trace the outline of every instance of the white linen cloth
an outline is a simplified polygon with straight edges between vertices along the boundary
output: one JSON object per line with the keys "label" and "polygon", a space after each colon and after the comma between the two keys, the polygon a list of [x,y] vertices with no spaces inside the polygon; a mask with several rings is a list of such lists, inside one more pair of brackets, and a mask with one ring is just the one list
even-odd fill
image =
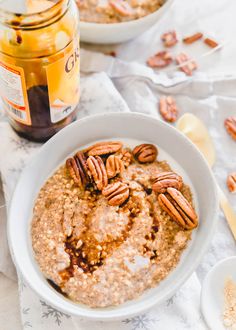
{"label": "white linen cloth", "polygon": [[[118,54],[119,60],[95,53],[82,52],[82,70],[85,74],[81,83],[81,100],[78,118],[100,112],[117,111],[136,111],[158,116],[157,107],[158,98],[162,94],[170,94],[174,96],[180,109],[180,114],[191,112],[201,118],[209,128],[217,150],[217,162],[214,169],[218,182],[227,194],[232,204],[236,207],[235,196],[229,195],[225,186],[225,180],[228,172],[236,170],[235,142],[229,138],[224,129],[223,125],[224,117],[236,114],[236,76],[216,76],[215,73],[232,73],[236,67],[235,56],[236,43],[231,42],[234,40],[236,2],[232,0],[191,0],[191,6],[189,0],[176,0],[175,5],[159,24],[135,40],[115,47]],[[161,329],[206,329],[199,307],[200,283],[208,270],[219,260],[227,256],[234,255],[236,251],[234,241],[223,216],[220,211],[217,231],[211,245],[203,261],[196,271],[175,296],[160,306],[155,307],[146,313],[129,319],[111,323],[89,322],[71,317],[57,311],[43,301],[19,278],[19,287],[20,305],[23,329],[34,329],[38,330],[51,329],[108,330],[112,329],[133,330],[144,329],[148,330]],[[159,37],[162,32],[175,27],[183,35],[201,30],[226,43],[224,48],[210,57],[201,58],[200,71],[191,78],[187,78],[181,73],[176,73],[169,75],[155,73],[144,65],[146,58],[161,49]],[[0,124],[0,173],[7,205],[10,200],[19,174],[31,155],[39,148],[38,144],[32,143],[18,137],[2,117]],[[14,268],[10,262],[5,233],[6,218],[0,208],[0,271],[12,278],[15,278]],[[199,43],[185,50],[193,56],[198,58],[207,51],[207,47]],[[179,45],[174,49],[175,53],[184,47]],[[4,330],[9,329],[1,324]],[[171,72],[176,69],[172,65]],[[104,47],[104,51],[110,48]]]}

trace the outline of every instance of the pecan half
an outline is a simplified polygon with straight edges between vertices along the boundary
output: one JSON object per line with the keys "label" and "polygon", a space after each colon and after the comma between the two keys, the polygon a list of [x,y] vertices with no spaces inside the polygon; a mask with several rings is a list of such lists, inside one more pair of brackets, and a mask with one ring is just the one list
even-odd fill
{"label": "pecan half", "polygon": [[203,34],[199,32],[200,33],[196,33],[190,36],[183,38],[183,42],[186,44],[191,44],[195,42],[203,37]]}
{"label": "pecan half", "polygon": [[86,185],[89,180],[87,163],[86,162],[86,158],[83,152],[77,152],[75,156],[72,158],[67,159],[66,164],[66,166],[70,175],[76,184],[81,187]]}
{"label": "pecan half", "polygon": [[236,140],[236,117],[230,117],[226,119],[224,123],[226,129],[229,135],[235,140]]}
{"label": "pecan half", "polygon": [[116,176],[117,175],[122,173],[124,169],[124,165],[122,160],[117,156],[113,155],[111,155],[107,158],[106,165],[106,169],[108,178],[112,178]]}
{"label": "pecan half", "polygon": [[158,201],[162,209],[177,223],[185,229],[192,229],[198,226],[198,217],[195,212],[192,206],[191,205],[179,191],[174,188],[167,188],[167,192],[164,194],[160,194],[158,197]]}
{"label": "pecan half", "polygon": [[127,167],[131,164],[132,160],[132,154],[129,149],[122,149],[121,154],[121,158],[123,162],[125,167]]}
{"label": "pecan half", "polygon": [[80,175],[83,185],[84,185],[88,182],[89,182],[88,170],[87,161],[85,156],[83,152],[79,151],[79,153],[78,151],[74,157],[74,158],[76,161],[77,165],[79,169]]}
{"label": "pecan half", "polygon": [[89,147],[86,151],[89,156],[98,156],[110,154],[114,153],[120,150],[122,146],[122,143],[118,141],[109,141],[107,142],[103,142],[97,143]]}
{"label": "pecan half", "polygon": [[130,16],[131,16],[133,12],[132,8],[129,4],[128,2],[121,0],[110,0],[109,3],[112,8],[120,15],[125,17]]}
{"label": "pecan half", "polygon": [[232,193],[236,193],[236,172],[229,174],[227,178],[227,184],[228,190]]}
{"label": "pecan half", "polygon": [[82,181],[80,175],[79,169],[76,162],[74,158],[70,158],[66,160],[66,167],[70,175],[74,182],[75,183],[79,186],[82,187]]}
{"label": "pecan half", "polygon": [[205,38],[204,41],[205,44],[212,48],[214,48],[218,46],[218,43],[214,40],[209,38]]}
{"label": "pecan half", "polygon": [[182,177],[177,174],[173,172],[160,172],[162,173],[158,173],[153,179],[153,183],[152,188],[154,192],[159,193],[165,193],[169,187],[175,188],[178,190],[182,189],[183,181]]}
{"label": "pecan half", "polygon": [[165,47],[171,47],[175,45],[178,41],[176,31],[173,30],[168,32],[164,33],[161,37],[162,42],[163,41]]}
{"label": "pecan half", "polygon": [[101,190],[106,187],[108,183],[108,179],[105,166],[102,160],[99,156],[89,156],[87,160],[87,164],[90,172],[90,175],[95,183],[96,186],[98,190]]}
{"label": "pecan half", "polygon": [[136,159],[141,163],[149,163],[154,162],[157,156],[158,152],[157,148],[152,144],[143,144],[136,146],[133,150],[133,154]]}
{"label": "pecan half", "polygon": [[161,97],[159,103],[159,111],[164,120],[168,122],[175,122],[177,119],[178,114],[178,110],[174,98],[170,96],[166,96],[168,97]]}
{"label": "pecan half", "polygon": [[150,67],[155,68],[163,68],[167,66],[173,61],[173,57],[172,56],[169,52],[165,51],[161,51],[163,52],[159,52],[153,56],[150,57],[147,61],[147,63]]}
{"label": "pecan half", "polygon": [[191,60],[191,59],[188,55],[184,53],[180,53],[176,58],[176,62],[179,66],[180,64],[180,70],[182,70],[186,75],[191,76],[193,72],[193,71],[197,69],[197,63],[193,60]]}
{"label": "pecan half", "polygon": [[129,195],[129,189],[128,185],[122,182],[117,182],[110,184],[105,188],[103,189],[102,194],[107,198],[108,202],[109,205],[114,206],[118,206],[122,204],[128,199]]}

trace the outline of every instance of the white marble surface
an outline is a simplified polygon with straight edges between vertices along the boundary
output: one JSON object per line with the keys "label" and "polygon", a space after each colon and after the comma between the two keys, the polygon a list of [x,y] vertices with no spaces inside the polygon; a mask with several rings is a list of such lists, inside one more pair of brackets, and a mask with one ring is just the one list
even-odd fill
{"label": "white marble surface", "polygon": [[[199,61],[200,71],[209,74],[211,79],[215,76],[236,74],[236,44],[235,40],[236,22],[235,18],[236,6],[236,0],[176,0],[175,4],[167,16],[163,18],[159,25],[154,27],[142,36],[135,40],[123,45],[118,45],[114,47],[101,47],[84,45],[84,47],[89,49],[106,51],[112,49],[116,49],[119,59],[129,62],[137,61],[143,65],[148,57],[159,50],[161,46],[159,39],[160,34],[168,29],[175,28],[181,36],[198,31],[202,31],[217,39],[225,44],[222,50],[211,56],[203,58]],[[18,292],[16,283],[2,275],[0,277],[0,322],[2,330],[18,330],[22,329],[19,313]],[[231,96],[235,97],[236,93],[234,85],[226,89],[221,89],[220,83],[215,89],[220,96],[222,90],[223,97],[221,101],[221,106],[230,107],[227,100],[223,100],[225,96]],[[201,44],[197,44],[187,48],[188,52],[194,57],[199,58],[208,51],[207,47]],[[202,267],[205,271],[218,259],[209,251],[211,257],[210,266],[207,257],[203,262]],[[127,102],[129,101],[128,93],[121,88],[121,82],[122,78],[118,79],[114,78],[117,87],[123,95]],[[221,243],[223,247],[227,250],[229,244],[224,241],[224,236],[219,236],[215,244]],[[0,209],[0,221],[6,221],[4,210]],[[214,121],[218,115],[211,111],[210,121]],[[12,270],[6,269],[6,264],[2,267],[7,273],[12,274]],[[180,45],[176,47],[175,52],[178,52]],[[1,256],[9,252],[2,251]],[[170,71],[174,72],[175,68],[173,66]],[[224,257],[223,252],[218,258]],[[99,61],[99,55],[95,58]],[[141,82],[145,89],[145,83]],[[4,202],[0,199],[0,205]],[[232,113],[235,111],[232,107]],[[219,226],[223,226],[222,222]]]}

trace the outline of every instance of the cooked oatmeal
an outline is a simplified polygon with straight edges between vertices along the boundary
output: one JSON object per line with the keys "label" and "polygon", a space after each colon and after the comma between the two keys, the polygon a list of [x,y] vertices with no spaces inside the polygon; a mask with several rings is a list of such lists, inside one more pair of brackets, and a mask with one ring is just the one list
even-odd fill
{"label": "cooked oatmeal", "polygon": [[152,13],[160,8],[164,4],[165,0],[77,0],[77,4],[80,12],[80,17],[81,21],[100,23],[116,23],[126,21],[134,20],[143,17]]}
{"label": "cooked oatmeal", "polygon": [[[189,187],[182,182],[182,178],[173,172],[167,162],[155,160],[159,151],[152,145],[144,144],[135,148],[133,152],[114,142],[109,142],[93,146],[67,160],[66,164],[60,167],[48,180],[42,188],[37,198],[34,208],[32,226],[32,244],[36,259],[42,271],[53,287],[74,301],[86,304],[92,307],[102,307],[116,305],[138,297],[147,289],[155,286],[169,274],[178,263],[181,255],[191,237],[191,229],[197,226],[197,218],[192,205],[192,195]],[[173,218],[172,213],[164,211],[165,207],[169,205],[164,196],[169,200],[182,217]],[[182,199],[189,209],[184,211],[178,207],[178,199],[171,193],[179,191],[177,197]]]}

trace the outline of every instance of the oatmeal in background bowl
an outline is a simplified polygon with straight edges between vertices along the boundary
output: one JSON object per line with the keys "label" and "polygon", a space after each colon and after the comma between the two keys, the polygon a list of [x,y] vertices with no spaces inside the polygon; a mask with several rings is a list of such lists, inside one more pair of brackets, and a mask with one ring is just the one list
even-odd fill
{"label": "oatmeal in background bowl", "polygon": [[150,0],[152,1],[142,0],[82,0],[77,2],[80,18],[81,40],[83,42],[95,44],[105,44],[103,45],[122,43],[137,37],[159,22],[164,15],[168,13],[175,0]]}
{"label": "oatmeal in background bowl", "polygon": [[158,10],[165,2],[165,0],[76,0],[80,13],[80,17],[81,21],[85,22],[102,23],[114,23],[125,22],[138,19],[148,15]]}
{"label": "oatmeal in background bowl", "polygon": [[166,160],[159,160],[159,148],[153,144],[143,143],[137,145],[133,148],[122,141],[109,141],[97,143],[78,151],[63,164],[47,181],[41,189],[35,203],[31,230],[32,244],[36,260],[42,272],[52,286],[72,301],[85,304],[93,308],[101,307],[116,306],[139,297],[148,289],[157,286],[178,265],[181,256],[191,240],[192,230],[198,226],[198,216],[195,210],[193,197],[191,189],[182,176],[173,171]]}

